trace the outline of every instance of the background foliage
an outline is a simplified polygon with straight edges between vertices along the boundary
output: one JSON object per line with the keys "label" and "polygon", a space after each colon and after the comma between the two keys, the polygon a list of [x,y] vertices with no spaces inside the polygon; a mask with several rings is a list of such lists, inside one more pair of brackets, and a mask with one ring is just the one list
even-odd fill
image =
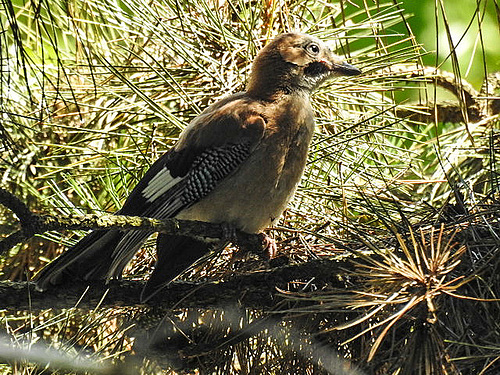
{"label": "background foliage", "polygon": [[[134,363],[132,368],[146,372],[193,371],[227,373],[332,373],[337,365],[328,361],[338,353],[343,358],[369,373],[496,373],[499,348],[496,261],[498,246],[498,112],[493,109],[500,92],[491,73],[500,71],[498,1],[334,1],[169,1],[44,1],[2,0],[0,46],[2,76],[0,81],[1,185],[23,199],[35,211],[61,214],[115,211],[153,161],[173,144],[182,128],[206,106],[224,96],[244,89],[253,57],[266,41],[282,31],[300,30],[330,41],[332,48],[363,69],[363,76],[332,81],[314,95],[317,129],[306,172],[296,195],[274,233],[290,264],[324,257],[357,255],[358,272],[343,279],[345,291],[304,279],[289,287],[273,314],[249,309],[213,311],[185,310],[163,312],[172,325],[164,329],[169,340],[154,362]],[[8,340],[19,347],[44,340],[69,355],[120,363],[134,357],[132,347],[139,334],[127,334],[128,321],[142,316],[150,325],[152,312],[134,308],[81,311],[3,312],[2,321]],[[4,279],[25,280],[79,237],[81,233],[48,233],[1,256],[0,273]],[[266,267],[256,260],[230,261],[234,249],[226,249],[222,255],[184,277],[190,280],[221,279]],[[155,255],[147,245],[130,265],[127,276],[143,279],[149,271]],[[17,224],[12,214],[0,207],[2,233],[9,233]],[[34,367],[12,360],[5,373],[30,373]],[[237,332],[246,329],[240,340],[229,340],[223,332]],[[226,344],[199,350],[221,336]],[[192,345],[192,356],[178,356],[187,345]],[[477,119],[467,109],[479,107]],[[452,237],[457,225],[465,229]]]}

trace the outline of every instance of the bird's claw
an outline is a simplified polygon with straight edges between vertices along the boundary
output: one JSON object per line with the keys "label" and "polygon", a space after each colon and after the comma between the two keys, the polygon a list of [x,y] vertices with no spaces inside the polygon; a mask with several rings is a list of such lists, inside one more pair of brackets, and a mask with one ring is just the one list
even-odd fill
{"label": "bird's claw", "polygon": [[276,257],[277,253],[277,248],[276,241],[265,233],[262,232],[258,234],[261,238],[261,240],[262,246],[264,250],[264,254],[268,259],[272,259]]}

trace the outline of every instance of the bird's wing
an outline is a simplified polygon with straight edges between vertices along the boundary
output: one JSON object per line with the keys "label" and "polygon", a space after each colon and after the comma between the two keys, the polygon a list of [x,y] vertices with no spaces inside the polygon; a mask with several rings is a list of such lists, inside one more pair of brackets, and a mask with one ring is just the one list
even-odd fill
{"label": "bird's wing", "polygon": [[166,218],[175,216],[181,210],[195,203],[208,194],[218,183],[237,169],[253,151],[263,136],[266,124],[264,117],[257,112],[250,101],[243,98],[232,100],[225,100],[210,108],[199,116],[185,129],[176,145],[155,162],[136,186],[121,209],[116,214],[143,216],[157,218]]}
{"label": "bird's wing", "polygon": [[[210,193],[220,181],[235,172],[256,147],[263,136],[266,124],[265,118],[257,112],[251,101],[243,97],[235,100],[227,100],[220,102],[203,113],[188,126],[175,146],[154,163],[132,192],[122,208],[116,214],[141,216],[161,219],[173,217],[182,210],[192,205]],[[126,233],[116,247],[112,255],[114,259],[107,277],[118,276],[136,251],[136,244],[142,242],[146,234],[139,231],[131,231]]]}

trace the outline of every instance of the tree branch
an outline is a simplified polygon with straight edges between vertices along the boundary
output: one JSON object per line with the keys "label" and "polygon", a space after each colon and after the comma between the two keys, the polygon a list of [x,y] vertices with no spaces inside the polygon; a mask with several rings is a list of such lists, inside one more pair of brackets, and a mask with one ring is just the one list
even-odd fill
{"label": "tree branch", "polygon": [[441,122],[465,122],[464,117],[470,122],[478,122],[484,120],[488,117],[494,116],[500,113],[500,98],[497,96],[500,89],[500,73],[493,73],[488,75],[480,91],[475,90],[471,84],[450,72],[440,70],[433,67],[415,67],[414,65],[402,64],[396,64],[386,69],[385,73],[402,75],[404,79],[414,83],[414,78],[420,78],[433,82],[438,86],[449,91],[458,99],[458,104],[452,103],[441,102],[420,106],[418,112],[411,110],[400,108],[396,109],[398,117],[407,118],[416,121],[427,123],[436,121]]}
{"label": "tree branch", "polygon": [[[289,290],[289,283],[297,280],[308,281],[312,284],[324,286],[326,284],[345,289],[345,283],[339,276],[353,270],[355,266],[348,260],[329,260],[323,259],[275,268],[270,270],[232,276],[225,281],[213,281],[201,283],[181,282],[172,282],[151,299],[148,304],[160,308],[210,308],[233,304],[237,301],[243,307],[266,309],[272,308],[280,299],[278,289]],[[139,297],[145,281],[115,280],[106,285],[104,282],[78,282],[65,284],[64,288],[53,288],[43,292],[37,292],[32,283],[24,282],[0,282],[0,297],[3,309],[14,310],[35,310],[53,308],[57,309],[77,307],[85,309],[94,309],[97,305],[110,307],[125,306],[135,306],[139,304]]]}
{"label": "tree branch", "polygon": [[[88,215],[63,217],[51,215],[37,215],[31,212],[26,205],[10,192],[0,188],[0,203],[11,210],[20,219],[21,229],[0,241],[0,255],[18,243],[25,241],[37,234],[41,234],[50,231],[70,230],[107,229],[134,230],[142,230],[150,232],[159,232],[168,234],[193,237],[207,242],[220,240],[227,236],[227,226],[205,222],[170,219],[161,220],[150,218],[107,214],[101,215],[92,214]],[[263,234],[250,234],[234,229],[234,237],[230,239],[236,245],[245,250],[255,252],[264,250],[265,244]]]}

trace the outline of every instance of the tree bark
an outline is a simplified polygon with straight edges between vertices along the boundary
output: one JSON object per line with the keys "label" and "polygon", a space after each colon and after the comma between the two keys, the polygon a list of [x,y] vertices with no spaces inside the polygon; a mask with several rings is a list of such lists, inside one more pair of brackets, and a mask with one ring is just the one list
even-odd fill
{"label": "tree bark", "polygon": [[[327,285],[342,289],[346,288],[342,275],[353,269],[353,264],[347,260],[329,260],[323,259],[275,268],[266,271],[252,272],[247,274],[235,275],[223,281],[210,281],[199,283],[178,281],[170,283],[146,304],[160,308],[212,308],[237,303],[243,307],[263,309],[270,309],[285,296],[279,290],[299,290],[289,283],[299,281],[322,288]],[[98,306],[107,307],[139,306],[139,295],[146,281],[115,280],[106,285],[104,282],[76,282],[56,287],[44,292],[36,291],[32,283],[0,281],[0,294],[1,308],[14,311],[19,310],[61,309],[77,307],[83,309],[92,309]]]}

